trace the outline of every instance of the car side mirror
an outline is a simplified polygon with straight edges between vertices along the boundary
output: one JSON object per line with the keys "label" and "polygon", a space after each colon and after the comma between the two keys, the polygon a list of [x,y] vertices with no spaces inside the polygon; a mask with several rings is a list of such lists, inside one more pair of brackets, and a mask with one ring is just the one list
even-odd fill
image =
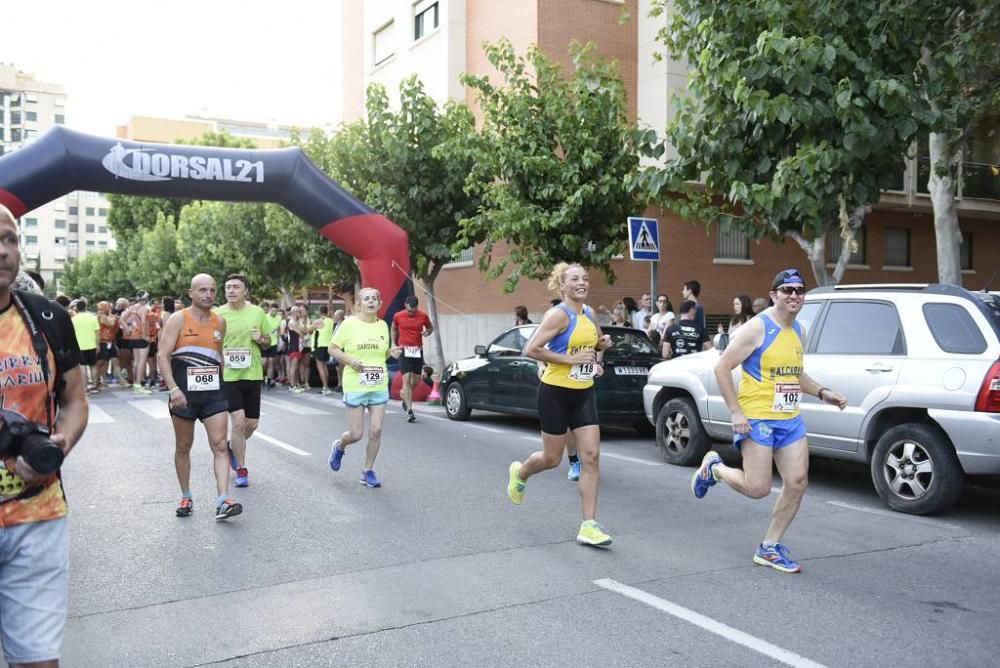
{"label": "car side mirror", "polygon": [[482,356],[486,355],[487,350],[486,346],[482,345],[476,345],[474,348],[474,354],[478,356]]}

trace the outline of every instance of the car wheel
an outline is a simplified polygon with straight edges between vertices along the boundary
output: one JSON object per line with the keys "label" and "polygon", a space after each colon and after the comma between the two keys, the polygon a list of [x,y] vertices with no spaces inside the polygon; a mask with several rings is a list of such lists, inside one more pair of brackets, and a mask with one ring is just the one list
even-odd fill
{"label": "car wheel", "polygon": [[699,462],[708,450],[710,441],[702,426],[698,412],[692,401],[686,398],[676,398],[668,401],[659,411],[655,424],[657,446],[661,449],[664,459],[674,465],[688,466]]}
{"label": "car wheel", "polygon": [[471,413],[464,390],[458,382],[454,382],[448,385],[445,395],[445,410],[448,417],[453,420],[463,421],[467,419]]}
{"label": "car wheel", "polygon": [[876,491],[893,510],[912,514],[932,514],[953,505],[961,493],[964,475],[951,443],[939,429],[925,424],[913,423],[899,425],[888,430],[877,442],[871,461],[871,474]]}

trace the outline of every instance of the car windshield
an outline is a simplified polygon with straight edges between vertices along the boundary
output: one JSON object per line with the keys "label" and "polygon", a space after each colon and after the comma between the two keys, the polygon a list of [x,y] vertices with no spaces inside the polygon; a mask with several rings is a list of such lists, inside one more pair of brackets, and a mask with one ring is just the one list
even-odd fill
{"label": "car windshield", "polygon": [[1000,334],[1000,294],[984,292],[975,292],[974,294],[985,308],[985,310],[990,316],[995,330]]}
{"label": "car windshield", "polygon": [[612,341],[612,347],[608,350],[621,357],[652,356],[659,357],[660,353],[645,335],[641,332],[624,330],[609,330],[604,332],[609,334]]}

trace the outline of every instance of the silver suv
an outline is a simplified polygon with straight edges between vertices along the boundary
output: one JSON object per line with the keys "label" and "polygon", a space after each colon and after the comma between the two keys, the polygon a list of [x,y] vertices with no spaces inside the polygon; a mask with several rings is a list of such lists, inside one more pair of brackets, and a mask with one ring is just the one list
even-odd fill
{"label": "silver suv", "polygon": [[[926,514],[940,511],[957,501],[965,475],[1000,474],[1000,295],[935,284],[931,285],[848,285],[818,288],[809,292],[797,320],[806,327],[805,369],[820,385],[834,388],[848,398],[848,407],[843,412],[812,397],[804,398],[800,408],[807,427],[811,455],[868,462],[875,489],[891,508],[907,513]],[[669,463],[689,466],[700,461],[712,442],[732,442],[730,411],[721,397],[713,372],[719,353],[708,351],[657,364],[651,371],[643,394],[646,416],[655,425],[657,443]],[[738,385],[740,368],[733,371]]]}

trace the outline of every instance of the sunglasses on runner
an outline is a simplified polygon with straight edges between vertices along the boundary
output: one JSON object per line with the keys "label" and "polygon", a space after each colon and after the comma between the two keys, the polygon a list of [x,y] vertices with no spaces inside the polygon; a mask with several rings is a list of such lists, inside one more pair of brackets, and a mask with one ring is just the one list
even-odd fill
{"label": "sunglasses on runner", "polygon": [[778,288],[777,287],[777,291],[785,295],[804,295],[807,289],[803,286],[792,286],[786,285]]}

